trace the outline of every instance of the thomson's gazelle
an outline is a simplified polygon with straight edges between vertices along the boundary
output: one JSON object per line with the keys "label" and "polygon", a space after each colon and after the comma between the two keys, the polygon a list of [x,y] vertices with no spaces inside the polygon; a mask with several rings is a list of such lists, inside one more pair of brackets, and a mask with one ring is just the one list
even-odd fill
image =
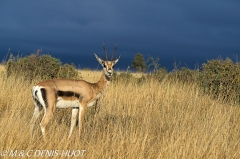
{"label": "thomson's gazelle", "polygon": [[95,56],[98,61],[103,67],[103,71],[102,75],[100,79],[97,83],[90,83],[86,81],[82,80],[60,79],[56,79],[43,81],[39,83],[32,88],[32,94],[34,102],[35,107],[34,111],[33,116],[30,122],[30,131],[32,135],[33,129],[36,121],[39,116],[42,109],[44,110],[44,115],[40,125],[44,140],[46,140],[46,126],[49,121],[53,115],[55,108],[67,108],[71,107],[72,109],[71,125],[69,134],[68,138],[70,138],[72,134],[75,125],[78,112],[79,112],[79,137],[80,135],[84,118],[84,113],[87,106],[92,106],[95,102],[103,93],[106,89],[110,82],[113,74],[113,69],[114,65],[119,61],[120,55],[117,59],[113,60],[113,57],[115,50],[116,52],[117,44],[112,54],[112,57],[110,61],[108,61],[105,46],[104,47],[104,52],[106,56],[106,62],[100,58],[94,53]]}

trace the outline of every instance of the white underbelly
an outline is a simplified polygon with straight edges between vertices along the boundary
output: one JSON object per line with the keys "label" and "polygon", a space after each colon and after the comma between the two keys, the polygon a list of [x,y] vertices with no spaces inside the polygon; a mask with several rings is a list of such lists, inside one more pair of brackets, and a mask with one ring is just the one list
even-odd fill
{"label": "white underbelly", "polygon": [[75,100],[71,101],[62,99],[63,98],[58,98],[57,100],[56,107],[59,108],[64,108],[75,107],[79,107],[80,105],[80,104],[79,100]]}

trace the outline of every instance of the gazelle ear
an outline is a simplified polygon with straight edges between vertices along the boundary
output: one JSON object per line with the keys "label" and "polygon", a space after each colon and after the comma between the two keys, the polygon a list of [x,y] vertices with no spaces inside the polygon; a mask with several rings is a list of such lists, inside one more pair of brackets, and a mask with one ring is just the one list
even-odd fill
{"label": "gazelle ear", "polygon": [[103,60],[94,53],[95,56],[99,63],[102,65],[104,64],[104,60]]}
{"label": "gazelle ear", "polygon": [[118,61],[120,57],[120,55],[117,59],[113,60],[114,64],[115,65]]}

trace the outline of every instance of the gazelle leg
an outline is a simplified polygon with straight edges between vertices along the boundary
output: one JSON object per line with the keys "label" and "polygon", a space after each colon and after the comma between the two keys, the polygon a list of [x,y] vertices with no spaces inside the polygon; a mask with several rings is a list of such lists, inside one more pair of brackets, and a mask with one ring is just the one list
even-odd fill
{"label": "gazelle leg", "polygon": [[43,118],[40,124],[41,129],[44,141],[46,141],[46,126],[51,118],[52,118],[53,114],[53,111],[49,106],[46,110],[45,108],[45,113]]}
{"label": "gazelle leg", "polygon": [[80,108],[77,107],[75,108],[73,108],[72,111],[71,121],[71,125],[69,134],[68,139],[71,137],[73,130],[74,127],[76,123],[77,116],[78,110]]}
{"label": "gazelle leg", "polygon": [[79,139],[81,135],[82,125],[83,127],[84,115],[86,106],[81,103],[79,109]]}
{"label": "gazelle leg", "polygon": [[35,102],[34,100],[35,109],[34,107],[34,112],[30,122],[30,131],[31,137],[33,135],[33,131],[35,124],[35,123],[38,118],[40,114],[41,108],[40,109],[41,105],[38,105],[36,100]]}

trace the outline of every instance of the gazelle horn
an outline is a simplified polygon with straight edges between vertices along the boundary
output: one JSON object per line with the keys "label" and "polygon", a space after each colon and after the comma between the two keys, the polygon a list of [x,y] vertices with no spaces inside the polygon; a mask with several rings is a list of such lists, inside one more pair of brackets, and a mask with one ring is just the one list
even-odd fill
{"label": "gazelle horn", "polygon": [[104,52],[106,57],[106,61],[108,61],[107,53],[106,50],[105,43],[104,41],[103,46]]}
{"label": "gazelle horn", "polygon": [[118,44],[117,42],[116,45],[112,54],[111,60],[113,60],[114,54],[116,51]]}

